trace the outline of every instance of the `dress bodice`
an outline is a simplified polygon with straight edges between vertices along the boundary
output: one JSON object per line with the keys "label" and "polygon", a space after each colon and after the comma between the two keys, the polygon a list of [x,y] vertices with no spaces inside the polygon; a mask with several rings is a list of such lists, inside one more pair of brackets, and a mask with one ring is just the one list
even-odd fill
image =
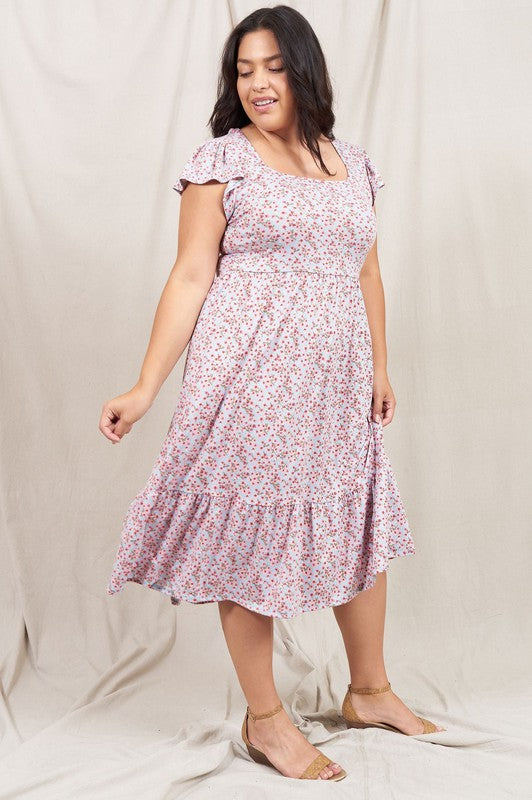
{"label": "dress bodice", "polygon": [[385,184],[363,147],[335,138],[331,141],[348,170],[346,179],[319,179],[283,173],[267,166],[240,128],[231,128],[227,134],[209,140],[196,148],[173,188],[181,193],[189,181],[203,183],[213,179],[227,183],[222,200],[227,224],[221,244],[217,273],[221,275],[229,270],[280,272],[308,271],[357,278],[376,236],[376,220],[372,207],[376,190]]}

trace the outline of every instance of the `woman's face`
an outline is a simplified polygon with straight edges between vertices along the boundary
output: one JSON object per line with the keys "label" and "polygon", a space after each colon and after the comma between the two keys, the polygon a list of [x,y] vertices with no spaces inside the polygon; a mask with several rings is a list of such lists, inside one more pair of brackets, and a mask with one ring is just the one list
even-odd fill
{"label": "woman's face", "polygon": [[[288,84],[286,74],[275,36],[270,30],[260,30],[248,33],[240,40],[237,59],[237,90],[243,107],[250,120],[259,128],[270,131],[289,128],[296,120],[293,94]],[[253,101],[263,98],[274,99],[273,103],[257,107]]]}

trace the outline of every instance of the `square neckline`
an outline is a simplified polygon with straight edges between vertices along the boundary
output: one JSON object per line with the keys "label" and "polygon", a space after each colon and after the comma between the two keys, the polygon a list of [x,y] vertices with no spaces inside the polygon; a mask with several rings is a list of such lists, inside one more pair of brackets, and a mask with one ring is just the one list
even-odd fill
{"label": "square neckline", "polygon": [[336,183],[343,184],[348,183],[351,179],[350,169],[347,164],[343,153],[338,150],[337,144],[339,144],[339,140],[335,137],[331,140],[329,140],[336,151],[340,159],[346,170],[346,178],[342,179],[327,179],[315,178],[308,176],[301,176],[281,171],[269,166],[263,159],[246,135],[242,131],[240,127],[233,127],[229,131],[236,131],[247,143],[249,148],[263,168],[276,174],[300,180],[305,180],[320,183]]}

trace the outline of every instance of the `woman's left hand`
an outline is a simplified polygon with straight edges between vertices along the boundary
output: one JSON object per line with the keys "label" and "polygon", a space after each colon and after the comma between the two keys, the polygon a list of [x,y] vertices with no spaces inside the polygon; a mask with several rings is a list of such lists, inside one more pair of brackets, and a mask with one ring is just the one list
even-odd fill
{"label": "woman's left hand", "polygon": [[383,427],[389,424],[393,418],[396,405],[396,401],[386,370],[375,369],[374,372],[373,384],[372,417],[374,421],[378,421],[379,416],[382,421]]}

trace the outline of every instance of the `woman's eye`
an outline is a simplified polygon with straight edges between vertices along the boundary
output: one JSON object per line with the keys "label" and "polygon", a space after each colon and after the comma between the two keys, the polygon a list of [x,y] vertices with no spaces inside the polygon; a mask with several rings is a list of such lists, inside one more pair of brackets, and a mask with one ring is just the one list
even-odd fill
{"label": "woman's eye", "polygon": [[[278,72],[282,72],[284,69],[284,67],[280,67],[282,68],[271,68],[270,71],[278,73]],[[250,74],[251,76],[251,72],[246,72],[248,73],[240,73],[239,76],[240,77],[244,78],[249,76]]]}

